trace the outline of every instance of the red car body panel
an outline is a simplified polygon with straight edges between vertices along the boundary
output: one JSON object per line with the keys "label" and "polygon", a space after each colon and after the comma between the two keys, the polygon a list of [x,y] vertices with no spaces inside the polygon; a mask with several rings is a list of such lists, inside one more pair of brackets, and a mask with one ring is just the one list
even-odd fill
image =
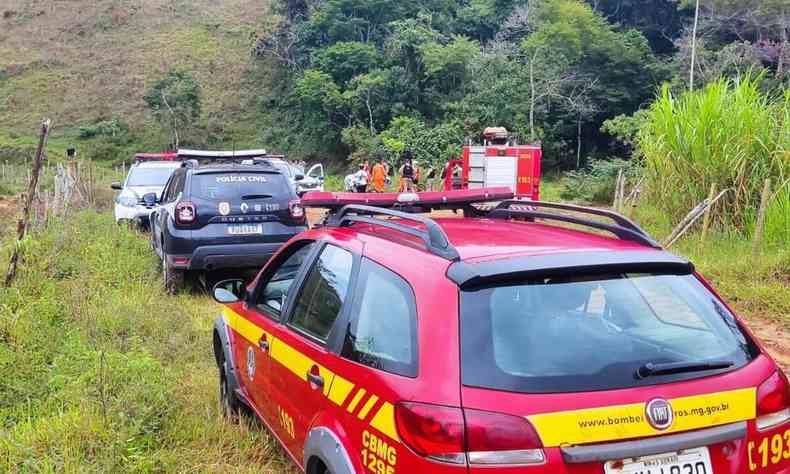
{"label": "red car body panel", "polygon": [[[394,234],[362,224],[349,227],[315,229],[302,234],[294,240],[313,240],[330,243],[375,262],[406,279],[414,292],[417,308],[418,374],[413,378],[376,370],[328,351],[325,347],[241,303],[226,305],[225,318],[231,328],[230,342],[242,394],[300,467],[306,468],[303,449],[309,431],[324,426],[337,436],[357,473],[370,472],[380,474],[435,472],[440,473],[506,473],[603,474],[603,463],[568,464],[561,451],[562,445],[543,442],[546,461],[539,465],[470,467],[437,462],[424,458],[403,444],[394,422],[394,407],[400,402],[407,401],[487,411],[524,417],[534,422],[539,415],[644,403],[655,398],[671,400],[742,390],[745,399],[754,399],[757,388],[778,369],[761,347],[762,354],[742,368],[715,376],[635,388],[578,393],[525,394],[465,386],[461,384],[459,321],[459,287],[446,277],[449,261],[426,252],[416,238]],[[576,252],[656,251],[639,244],[548,225],[481,219],[447,219],[437,219],[463,260],[471,262],[531,255]],[[715,474],[784,472],[790,468],[790,425],[784,424],[761,433],[756,427],[753,407],[741,407],[748,416],[748,437],[708,446]],[[306,374],[313,368],[325,379],[324,387],[313,386]],[[592,444],[631,439],[613,429],[611,439],[598,439]],[[257,376],[250,379],[246,371],[252,353]],[[264,333],[269,349],[264,351],[253,339]]]}

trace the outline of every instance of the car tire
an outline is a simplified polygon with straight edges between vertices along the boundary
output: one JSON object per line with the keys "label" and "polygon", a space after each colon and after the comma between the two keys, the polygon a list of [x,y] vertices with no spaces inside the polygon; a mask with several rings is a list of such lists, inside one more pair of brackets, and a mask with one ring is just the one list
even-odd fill
{"label": "car tire", "polygon": [[224,417],[235,422],[238,418],[240,411],[240,403],[231,389],[226,372],[224,360],[222,364],[219,368],[219,397],[220,409],[223,416]]}
{"label": "car tire", "polygon": [[166,292],[170,294],[175,294],[183,288],[184,280],[184,271],[173,268],[173,266],[168,263],[167,256],[163,254],[162,263],[163,282]]}

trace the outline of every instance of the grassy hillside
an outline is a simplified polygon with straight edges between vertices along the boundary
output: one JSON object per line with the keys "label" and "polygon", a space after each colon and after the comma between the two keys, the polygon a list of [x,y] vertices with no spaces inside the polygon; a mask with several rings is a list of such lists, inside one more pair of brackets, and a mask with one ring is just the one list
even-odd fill
{"label": "grassy hillside", "polygon": [[[12,289],[0,289],[0,413],[0,472],[245,472],[286,473],[291,469],[269,435],[246,422],[236,426],[221,419],[217,396],[217,377],[211,350],[211,327],[219,307],[205,295],[191,293],[171,298],[161,292],[156,262],[145,238],[113,223],[111,214],[85,211],[73,215],[66,223],[57,223],[27,242],[23,271]],[[0,260],[6,265],[10,241],[4,237],[0,245]]]}
{"label": "grassy hillside", "polygon": [[194,75],[203,92],[203,123],[221,132],[242,138],[255,135],[244,106],[246,100],[255,90],[246,80],[252,66],[249,53],[252,40],[268,12],[268,0],[85,0],[4,0],[0,6],[0,147],[14,139],[14,135],[28,135],[42,117],[51,117],[55,122],[57,135],[67,135],[79,126],[114,117],[119,118],[137,130],[145,130],[145,105],[142,99],[146,85],[171,68],[189,71]]}

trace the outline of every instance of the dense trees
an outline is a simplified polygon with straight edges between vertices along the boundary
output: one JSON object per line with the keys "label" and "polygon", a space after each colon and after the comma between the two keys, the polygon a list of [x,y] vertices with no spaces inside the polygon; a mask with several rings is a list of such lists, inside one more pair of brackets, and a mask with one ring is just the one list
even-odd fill
{"label": "dense trees", "polygon": [[[265,140],[289,153],[341,160],[384,153],[395,156],[408,147],[424,160],[439,162],[456,153],[464,138],[476,136],[484,126],[503,125],[520,135],[522,141],[539,140],[543,142],[547,164],[568,168],[582,164],[587,156],[627,153],[630,147],[600,129],[606,120],[617,117],[606,130],[633,127],[625,117],[650,104],[659,85],[668,81],[677,88],[684,87],[688,70],[689,0],[327,0],[280,0],[281,16],[254,49],[260,60],[272,66],[262,80],[261,106],[265,111]],[[751,68],[766,69],[769,80],[785,81],[790,64],[788,42],[788,14],[785,0],[703,0],[700,47],[700,84]]]}

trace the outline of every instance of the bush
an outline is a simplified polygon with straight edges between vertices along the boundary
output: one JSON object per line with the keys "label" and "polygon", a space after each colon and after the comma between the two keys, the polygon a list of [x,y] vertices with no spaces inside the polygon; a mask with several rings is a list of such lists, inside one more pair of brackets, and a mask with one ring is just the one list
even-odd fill
{"label": "bush", "polygon": [[[714,209],[713,218],[719,222],[732,226],[741,233],[749,233],[759,201],[764,179],[770,177],[778,184],[790,177],[790,161],[787,157],[790,149],[790,92],[786,93],[783,100],[760,91],[760,79],[748,76],[738,81],[722,80],[709,84],[705,89],[675,97],[666,86],[649,111],[647,124],[640,133],[639,144],[645,159],[649,198],[675,221],[679,221],[688,211],[706,198],[713,183],[719,190],[732,189]],[[772,225],[787,226],[790,214],[776,212]]]}
{"label": "bush", "polygon": [[116,137],[127,132],[129,127],[124,123],[117,119],[110,119],[112,120],[101,121],[89,126],[80,126],[78,134],[79,138],[86,139],[97,137]]}
{"label": "bush", "polygon": [[617,176],[621,170],[628,179],[635,180],[642,174],[642,168],[634,161],[629,161],[618,159],[594,160],[593,158],[585,169],[565,173],[561,181],[562,187],[560,195],[562,199],[577,201],[599,203],[612,203],[614,196]]}

